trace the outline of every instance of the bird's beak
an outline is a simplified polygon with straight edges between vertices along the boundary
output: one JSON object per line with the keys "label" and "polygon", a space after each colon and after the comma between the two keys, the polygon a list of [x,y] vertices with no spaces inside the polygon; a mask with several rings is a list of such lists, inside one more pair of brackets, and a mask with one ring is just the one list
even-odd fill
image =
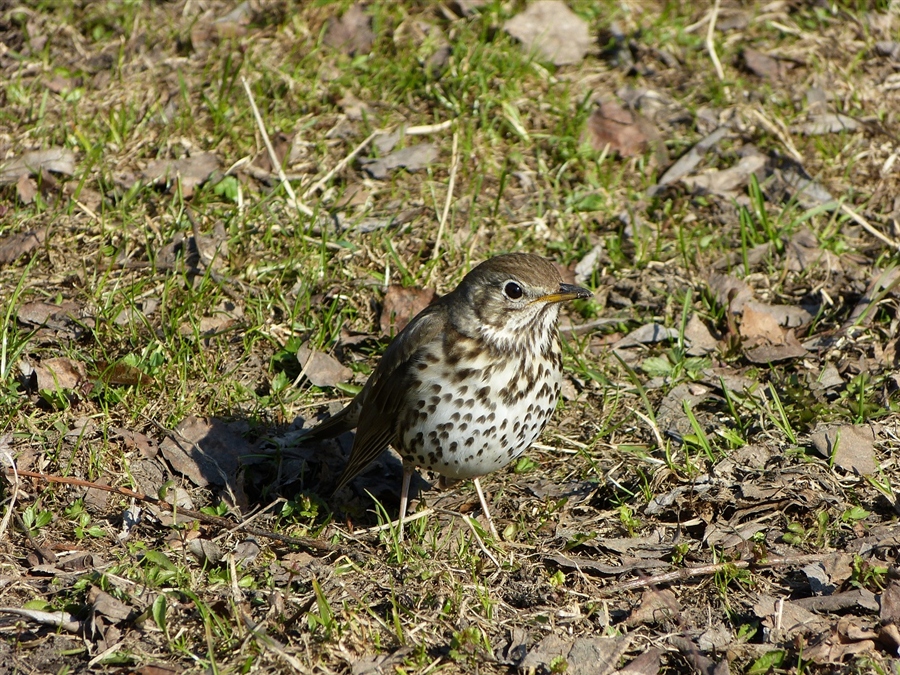
{"label": "bird's beak", "polygon": [[587,289],[573,285],[567,284],[561,284],[557,292],[542,296],[536,299],[535,302],[556,303],[570,301],[576,299],[584,299],[592,297],[593,293]]}

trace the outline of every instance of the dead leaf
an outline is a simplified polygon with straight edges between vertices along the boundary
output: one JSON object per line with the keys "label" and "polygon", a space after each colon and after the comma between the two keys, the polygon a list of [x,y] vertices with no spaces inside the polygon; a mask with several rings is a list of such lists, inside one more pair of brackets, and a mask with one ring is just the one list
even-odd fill
{"label": "dead leaf", "polygon": [[591,46],[592,42],[587,22],[571,11],[567,5],[559,0],[539,0],[529,5],[525,11],[510,19],[504,25],[504,30],[522,43],[523,48],[527,53],[536,52],[538,56],[558,66],[580,63]]}
{"label": "dead leaf", "polygon": [[398,168],[404,168],[408,171],[413,172],[420,170],[434,162],[438,156],[438,152],[434,145],[429,143],[424,143],[401,149],[379,159],[365,159],[361,161],[362,168],[374,178],[381,180],[386,179],[391,171]]}
{"label": "dead leaf", "polygon": [[662,650],[654,647],[648,649],[642,653],[620,669],[614,672],[613,675],[658,675],[661,671],[661,662]]}
{"label": "dead leaf", "polygon": [[763,625],[772,630],[781,631],[783,635],[790,637],[799,633],[808,634],[821,632],[829,623],[827,619],[820,617],[790,601],[785,601],[771,596],[760,594],[757,601],[753,606],[753,611],[762,621]]}
{"label": "dead leaf", "polygon": [[666,171],[658,181],[658,186],[665,186],[676,182],[692,172],[698,165],[709,149],[713,148],[731,132],[727,126],[721,126],[697,143],[684,155],[680,158],[670,167]]}
{"label": "dead leaf", "polygon": [[715,351],[718,346],[718,342],[713,336],[707,326],[697,314],[692,314],[687,323],[684,330],[684,336],[688,343],[689,347],[687,351],[689,356],[703,356]]}
{"label": "dead leaf", "polygon": [[154,383],[154,379],[136,367],[121,361],[111,365],[101,361],[96,364],[99,371],[99,376],[102,381],[111,385],[121,385],[128,386],[149,385]]}
{"label": "dead leaf", "polygon": [[742,53],[743,61],[746,68],[756,75],[762,78],[772,80],[781,80],[795,65],[791,62],[771,56],[750,48],[745,48]]}
{"label": "dead leaf", "polygon": [[813,446],[819,454],[843,469],[849,471],[853,471],[861,475],[874,475],[877,470],[877,465],[874,446],[875,434],[874,429],[869,425],[841,425],[817,429],[810,437]]}
{"label": "dead leaf", "polygon": [[616,670],[620,658],[626,652],[631,641],[631,637],[627,635],[607,638],[597,637],[581,637],[573,639],[567,639],[549,634],[530,650],[518,666],[519,670],[527,672],[544,671],[561,656],[567,664],[566,675],[607,675]]}
{"label": "dead leaf", "polygon": [[880,596],[880,619],[886,623],[900,624],[900,580],[890,577],[887,586]]}
{"label": "dead leaf", "polygon": [[858,129],[862,126],[858,121],[851,117],[836,113],[822,113],[810,115],[806,122],[791,127],[792,133],[799,133],[805,135],[823,135],[835,133],[839,133],[843,131],[854,131]]}
{"label": "dead leaf", "polygon": [[64,357],[43,359],[34,369],[37,375],[37,384],[38,390],[75,390],[81,382],[86,379],[86,369],[83,363]]}
{"label": "dead leaf", "polygon": [[88,595],[88,600],[93,606],[93,611],[106,617],[115,622],[125,621],[137,615],[138,612],[132,607],[117,599],[108,593],[95,586],[91,586]]}
{"label": "dead leaf", "polygon": [[810,353],[801,345],[797,344],[781,344],[779,345],[762,345],[744,350],[744,355],[750,362],[758,364],[767,364],[780,361],[801,358]]}
{"label": "dead leaf", "polygon": [[46,226],[23,233],[11,235],[4,237],[0,240],[0,265],[8,264],[29,253],[43,244],[46,238],[47,230]]}
{"label": "dead leaf", "polygon": [[648,589],[643,592],[639,605],[631,613],[625,621],[626,626],[633,627],[648,624],[655,624],[670,620],[678,616],[681,611],[674,592],[670,589]]}
{"label": "dead leaf", "polygon": [[338,19],[330,19],[324,38],[325,44],[348,55],[364,55],[370,52],[376,36],[371,29],[372,18],[364,12],[364,4],[358,3],[353,5]]}
{"label": "dead leaf", "polygon": [[246,421],[230,422],[217,418],[201,418],[190,416],[182,421],[171,434],[160,443],[162,454],[175,470],[188,478],[197,486],[204,487],[210,484],[226,485],[235,490],[240,490],[241,486],[237,482],[239,469],[242,465],[241,458],[253,454],[254,448],[242,435],[249,429]]}
{"label": "dead leaf", "polygon": [[68,175],[74,175],[75,157],[73,151],[55,146],[47,149],[27,152],[20,156],[0,165],[0,185],[16,183],[22,175],[39,175],[43,170]]}
{"label": "dead leaf", "polygon": [[139,432],[132,430],[116,427],[110,427],[109,431],[122,438],[128,448],[137,449],[141,456],[147,459],[151,459],[157,455],[159,447],[155,440]]}
{"label": "dead leaf", "polygon": [[678,338],[678,330],[668,328],[656,323],[650,324],[646,324],[634,330],[613,345],[613,349],[622,349],[645,344],[649,344]]}
{"label": "dead leaf", "polygon": [[352,371],[340,363],[334,356],[317,351],[312,350],[304,344],[297,352],[297,358],[303,373],[310,383],[319,387],[333,387],[338,384],[349,381],[352,376]]}
{"label": "dead leaf", "polygon": [[745,340],[752,341],[764,340],[771,344],[778,345],[784,343],[786,332],[781,326],[774,314],[766,310],[766,306],[761,303],[751,301],[746,304],[742,313],[742,319],[740,325],[740,333]]}
{"label": "dead leaf", "polygon": [[201,152],[186,158],[175,160],[170,159],[152,160],[142,172],[143,179],[150,183],[170,187],[176,180],[180,182],[181,190],[185,197],[191,196],[195,188],[205,182],[213,173],[219,169],[219,161],[213,153]]}
{"label": "dead leaf", "polygon": [[652,123],[638,113],[625,108],[615,101],[606,101],[594,110],[587,120],[583,138],[596,150],[601,151],[608,146],[610,150],[623,157],[633,157],[642,155],[649,147],[651,141],[656,140],[659,135]]}
{"label": "dead leaf", "polygon": [[27,174],[22,174],[19,178],[16,184],[17,188],[17,196],[22,203],[27,205],[32,203],[38,191],[37,184],[34,179]]}
{"label": "dead leaf", "polygon": [[708,285],[714,296],[717,303],[722,306],[727,308],[732,314],[741,313],[745,304],[753,299],[754,295],[752,288],[744,281],[731,275],[714,273],[709,277]]}
{"label": "dead leaf", "polygon": [[706,172],[692,176],[685,176],[680,181],[696,193],[703,194],[711,193],[727,197],[732,197],[749,183],[751,175],[759,174],[767,162],[766,157],[758,154],[752,154],[743,158],[735,165],[727,169]]}
{"label": "dead leaf", "polygon": [[402,331],[411,319],[431,304],[435,297],[435,291],[431,288],[412,287],[408,288],[398,285],[390,285],[386,292],[380,318],[380,327],[383,335],[393,335]]}

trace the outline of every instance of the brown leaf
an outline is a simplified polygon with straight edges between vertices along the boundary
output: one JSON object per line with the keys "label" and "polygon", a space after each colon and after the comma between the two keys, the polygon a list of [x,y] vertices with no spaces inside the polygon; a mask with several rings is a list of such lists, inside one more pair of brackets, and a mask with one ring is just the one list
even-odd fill
{"label": "brown leaf", "polygon": [[97,367],[100,372],[100,379],[107,384],[116,385],[134,386],[141,385],[148,385],[153,383],[154,379],[136,367],[121,361],[111,365],[101,361],[97,363]]}
{"label": "brown leaf", "polygon": [[346,382],[352,377],[352,371],[343,365],[334,356],[317,351],[312,350],[304,344],[297,352],[297,358],[302,368],[302,372],[312,385],[320,387],[333,387],[339,383]]}
{"label": "brown leaf", "polygon": [[568,639],[550,634],[543,639],[529,651],[517,667],[524,672],[545,671],[558,657],[563,657],[567,665],[566,675],[607,675],[615,670],[622,655],[626,652],[631,641],[631,637],[627,635],[607,638],[599,637],[582,637]]}
{"label": "brown leaf", "polygon": [[22,174],[16,183],[17,195],[19,199],[22,203],[27,205],[32,203],[38,191],[37,184],[34,179],[27,174]]}
{"label": "brown leaf", "polygon": [[809,352],[805,348],[798,344],[783,344],[781,345],[764,345],[744,350],[744,354],[750,362],[758,364],[767,364],[779,361],[805,357]]}
{"label": "brown leaf", "polygon": [[718,346],[717,341],[701,318],[696,314],[692,314],[684,330],[684,336],[688,343],[689,347],[687,351],[689,356],[703,356],[716,350]]}
{"label": "brown leaf", "polygon": [[159,446],[162,453],[176,471],[186,476],[197,486],[204,487],[210,484],[227,485],[233,490],[242,490],[237,481],[238,472],[242,464],[241,458],[254,453],[254,448],[242,435],[248,428],[247,422],[229,422],[216,418],[201,418],[189,416],[178,425],[171,436],[166,437]]}
{"label": "brown leaf", "polygon": [[371,29],[372,18],[364,12],[364,4],[358,3],[351,6],[340,19],[330,19],[324,38],[325,44],[348,55],[364,55],[370,52],[376,36]]}
{"label": "brown leaf", "polygon": [[760,77],[771,80],[778,80],[783,78],[795,65],[791,62],[776,58],[750,48],[745,48],[742,54],[744,64],[748,70]]}
{"label": "brown leaf", "polygon": [[379,159],[365,159],[361,161],[364,170],[374,178],[381,180],[385,179],[392,170],[403,167],[408,171],[413,172],[424,168],[436,160],[438,156],[438,152],[434,145],[429,143],[425,143],[404,148]]}
{"label": "brown leaf", "polygon": [[47,230],[46,226],[23,233],[11,235],[4,237],[0,240],[0,265],[9,264],[20,257],[29,253],[42,244],[46,238]]}
{"label": "brown leaf", "polygon": [[508,20],[504,25],[504,31],[520,41],[524,50],[529,53],[535,52],[542,58],[558,66],[580,63],[591,46],[592,42],[587,22],[571,11],[567,5],[559,0],[539,0],[530,4],[525,11]]}
{"label": "brown leaf", "polygon": [[142,433],[127,429],[115,427],[110,427],[109,430],[124,440],[126,447],[137,449],[144,458],[151,459],[156,456],[159,450],[158,444],[154,440]]}
{"label": "brown leaf", "polygon": [[615,101],[606,101],[594,110],[586,122],[584,138],[596,150],[601,151],[608,146],[610,150],[624,157],[640,156],[648,149],[650,142],[656,138],[658,134],[652,124],[638,113],[625,108]]}
{"label": "brown leaf", "polygon": [[408,288],[398,285],[390,285],[386,292],[380,319],[380,327],[383,335],[392,335],[401,332],[411,319],[431,304],[435,297],[435,289],[415,287]]}
{"label": "brown leaf", "polygon": [[57,147],[52,147],[47,149],[27,152],[20,156],[0,165],[0,185],[16,183],[22,175],[38,175],[43,171],[50,171],[67,175],[72,175],[74,171],[75,156],[71,150]]}
{"label": "brown leaf", "polygon": [[648,589],[643,592],[639,606],[634,609],[625,621],[626,625],[630,627],[661,623],[677,617],[681,611],[674,592],[669,589]]}
{"label": "brown leaf", "polygon": [[691,188],[694,193],[703,194],[711,193],[727,197],[731,197],[748,184],[752,175],[761,173],[767,162],[766,156],[758,154],[752,154],[741,159],[736,165],[724,170],[710,171],[690,176],[686,176],[681,179],[682,183]]}
{"label": "brown leaf", "polygon": [[51,390],[64,389],[73,390],[77,388],[79,383],[86,378],[86,370],[83,363],[64,357],[60,357],[42,360],[40,364],[34,368],[37,375],[38,390]]}
{"label": "brown leaf", "polygon": [[182,159],[174,160],[170,159],[152,160],[142,172],[143,179],[150,183],[169,186],[176,180],[180,180],[182,193],[187,197],[192,195],[195,188],[205,182],[219,167],[219,161],[213,153],[203,152]]}
{"label": "brown leaf", "polygon": [[881,595],[880,602],[880,617],[883,622],[896,624],[900,624],[900,580],[891,577],[888,582],[887,586]]}
{"label": "brown leaf", "polygon": [[93,585],[88,593],[88,600],[93,606],[93,611],[110,619],[115,622],[124,621],[136,615],[137,611],[132,607],[117,599],[108,593]]}
{"label": "brown leaf", "polygon": [[613,675],[658,675],[661,671],[661,660],[662,650],[657,648],[649,648],[620,669],[614,672]]}
{"label": "brown leaf", "polygon": [[874,445],[875,433],[871,425],[842,425],[818,429],[809,437],[818,453],[844,470],[856,472],[861,475],[874,475],[877,470]]}

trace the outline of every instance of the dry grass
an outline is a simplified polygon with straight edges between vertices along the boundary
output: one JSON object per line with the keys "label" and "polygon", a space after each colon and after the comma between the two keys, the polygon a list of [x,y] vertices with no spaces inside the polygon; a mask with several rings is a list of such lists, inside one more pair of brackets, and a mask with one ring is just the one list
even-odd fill
{"label": "dry grass", "polygon": [[[30,3],[0,13],[0,159],[10,162],[38,149],[70,153],[71,166],[0,174],[0,451],[17,469],[130,488],[195,509],[293,537],[314,537],[335,547],[330,553],[247,535],[118,495],[26,478],[5,482],[0,557],[0,606],[32,613],[0,614],[7,671],[36,673],[166,669],[240,672],[580,672],[611,672],[643,654],[639,672],[711,670],[725,660],[736,670],[887,672],[898,645],[893,610],[897,464],[897,304],[899,51],[890,53],[900,19],[883,7],[789,3],[721,7],[708,42],[709,12],[663,3],[572,3],[601,41],[581,64],[559,68],[528,57],[501,27],[521,6],[496,2],[467,14],[457,5],[370,4],[373,45],[355,54],[328,45],[328,24],[350,6],[250,2],[241,6],[211,3]],[[342,468],[350,438],[312,448],[296,442],[299,431],[360,388],[387,342],[379,320],[390,285],[448,291],[475,262],[509,249],[545,254],[598,292],[569,313],[564,396],[551,427],[523,461],[485,480],[504,542],[493,542],[480,527],[472,486],[420,492],[419,512],[401,546],[388,522],[396,513],[400,464],[388,455],[335,501],[327,490]],[[654,131],[647,146],[630,158],[589,144],[585,129],[598,102],[632,101]],[[362,159],[391,155],[378,144],[403,125],[422,128],[396,146],[432,145],[436,160],[373,179]],[[672,162],[721,125],[729,129],[684,180],[654,189]],[[695,187],[757,156],[760,188],[743,174],[731,193]],[[273,166],[241,80],[247,81],[299,209]],[[301,344],[351,369],[335,376],[294,356]],[[818,114],[853,120],[852,129],[807,135]],[[620,343],[632,330],[656,324],[671,331],[666,340]],[[804,172],[837,200],[810,198],[790,183]],[[694,352],[704,325],[712,346]],[[755,66],[750,48],[776,59]]]}

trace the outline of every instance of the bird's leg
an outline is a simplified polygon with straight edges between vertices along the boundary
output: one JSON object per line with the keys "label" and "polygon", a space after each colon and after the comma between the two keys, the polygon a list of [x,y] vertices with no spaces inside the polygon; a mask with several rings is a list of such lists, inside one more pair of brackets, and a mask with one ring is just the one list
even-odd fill
{"label": "bird's leg", "polygon": [[408,494],[414,467],[404,462],[399,512],[399,530],[398,541],[402,542],[404,534],[404,521],[408,505]]}
{"label": "bird's leg", "polygon": [[487,503],[478,478],[476,476],[473,480],[477,494],[491,533],[495,539],[499,541],[500,537],[495,527],[489,511]]}

